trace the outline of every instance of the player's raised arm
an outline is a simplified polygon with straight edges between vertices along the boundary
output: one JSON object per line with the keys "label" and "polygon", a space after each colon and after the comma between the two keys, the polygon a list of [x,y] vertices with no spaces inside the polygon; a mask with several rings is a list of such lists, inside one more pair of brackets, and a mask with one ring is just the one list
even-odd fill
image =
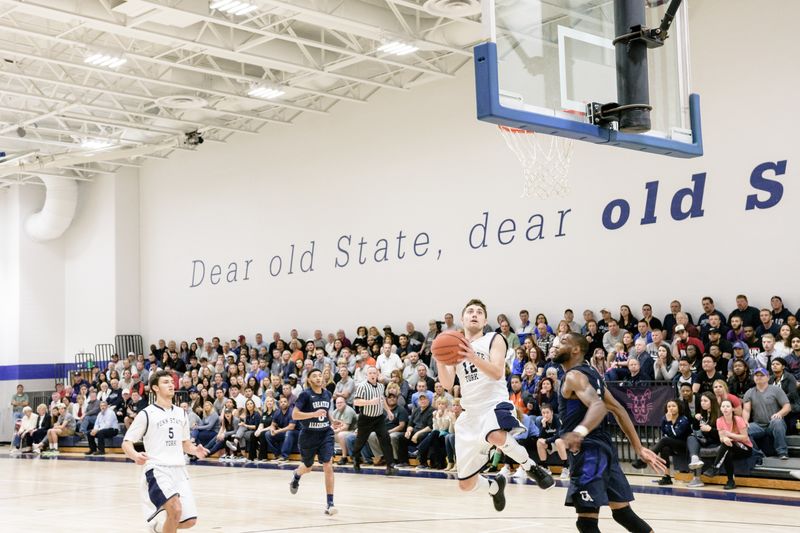
{"label": "player's raised arm", "polygon": [[600,425],[608,412],[606,406],[589,381],[586,375],[580,372],[568,372],[565,377],[562,392],[563,398],[577,397],[587,408],[586,414],[574,431],[566,433],[561,437],[571,451],[578,451],[583,438]]}

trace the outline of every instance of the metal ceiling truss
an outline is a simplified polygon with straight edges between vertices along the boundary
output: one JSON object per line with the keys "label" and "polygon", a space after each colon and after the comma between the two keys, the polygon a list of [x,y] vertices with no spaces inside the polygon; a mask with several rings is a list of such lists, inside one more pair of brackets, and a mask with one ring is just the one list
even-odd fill
{"label": "metal ceiling truss", "polygon": [[[425,0],[249,0],[259,7],[247,16],[238,17],[209,9],[209,0],[0,0],[0,136],[7,151],[29,150],[46,157],[86,151],[80,144],[88,139],[108,142],[125,152],[138,154],[135,159],[93,161],[53,166],[57,156],[47,160],[50,174],[78,179],[113,173],[121,167],[141,165],[141,158],[166,158],[174,149],[187,149],[186,143],[172,142],[195,130],[208,142],[226,142],[233,134],[257,135],[264,127],[292,125],[302,114],[328,115],[337,103],[365,104],[377,90],[407,91],[419,84],[449,78],[471,58],[475,38],[453,44],[443,37],[443,30],[457,25],[462,34],[478,35],[479,25],[477,18],[431,16],[424,9]],[[90,64],[84,60],[97,51],[127,60],[115,70]],[[395,41],[411,43],[417,50],[403,57],[378,51],[382,44]],[[280,96],[267,100],[248,94],[257,85],[284,91]],[[28,183],[33,172],[4,175],[0,182],[0,189],[12,183]],[[150,153],[148,144],[159,149]]]}

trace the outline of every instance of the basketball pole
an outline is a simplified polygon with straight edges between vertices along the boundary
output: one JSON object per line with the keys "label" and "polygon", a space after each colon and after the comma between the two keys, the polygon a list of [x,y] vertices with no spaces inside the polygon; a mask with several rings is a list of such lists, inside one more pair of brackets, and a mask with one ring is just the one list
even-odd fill
{"label": "basketball pole", "polygon": [[618,39],[620,37],[645,27],[645,0],[614,0],[615,26],[615,34],[617,38],[615,45],[617,72],[617,99],[620,107],[633,106],[619,111],[619,130],[623,132],[645,132],[651,129],[649,97],[648,62],[647,56],[648,50],[646,42],[641,39]]}

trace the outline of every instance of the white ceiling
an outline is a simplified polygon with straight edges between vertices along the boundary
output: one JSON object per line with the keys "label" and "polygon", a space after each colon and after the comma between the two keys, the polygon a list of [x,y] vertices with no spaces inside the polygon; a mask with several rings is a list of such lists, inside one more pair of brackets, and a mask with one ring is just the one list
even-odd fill
{"label": "white ceiling", "polygon": [[[252,135],[265,129],[291,127],[303,113],[335,114],[338,102],[366,105],[377,90],[410,91],[417,85],[450,77],[472,58],[472,47],[482,39],[477,0],[389,0],[248,0],[259,7],[241,18],[209,9],[210,0],[0,0],[0,150],[10,155],[0,162],[0,187],[48,173],[83,179],[114,172],[122,166],[139,166],[145,158],[165,158],[175,149],[186,149],[185,134],[199,129],[206,142],[230,142],[233,135]],[[83,59],[96,52],[125,56],[127,62],[115,70],[87,65]],[[418,47],[419,51],[403,56],[388,55],[377,50],[383,43],[401,41]],[[247,96],[252,85],[278,87],[286,93],[272,101]],[[188,109],[174,108],[165,97],[188,97],[201,107]],[[112,141],[113,147],[91,152],[80,145],[86,139]]]}

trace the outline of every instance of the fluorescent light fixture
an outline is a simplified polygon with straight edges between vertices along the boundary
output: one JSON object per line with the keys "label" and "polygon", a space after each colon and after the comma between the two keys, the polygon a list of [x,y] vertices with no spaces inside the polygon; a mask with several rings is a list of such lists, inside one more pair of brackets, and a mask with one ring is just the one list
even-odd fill
{"label": "fluorescent light fixture", "polygon": [[90,65],[115,69],[127,62],[127,59],[121,56],[116,56],[97,52],[85,58],[84,62]]}
{"label": "fluorescent light fixture", "polygon": [[398,41],[394,41],[389,43],[384,44],[378,48],[378,51],[383,52],[389,54],[400,56],[406,55],[410,53],[416,52],[419,48],[415,46],[405,43]]}
{"label": "fluorescent light fixture", "polygon": [[87,149],[94,150],[106,148],[110,147],[114,144],[104,139],[93,139],[87,138],[82,141],[81,146]]}
{"label": "fluorescent light fixture", "polygon": [[248,93],[249,96],[265,99],[272,99],[283,95],[286,92],[277,88],[261,86],[253,86]]}
{"label": "fluorescent light fixture", "polygon": [[210,9],[215,10],[237,16],[245,15],[255,10],[258,6],[249,2],[238,0],[211,0]]}

